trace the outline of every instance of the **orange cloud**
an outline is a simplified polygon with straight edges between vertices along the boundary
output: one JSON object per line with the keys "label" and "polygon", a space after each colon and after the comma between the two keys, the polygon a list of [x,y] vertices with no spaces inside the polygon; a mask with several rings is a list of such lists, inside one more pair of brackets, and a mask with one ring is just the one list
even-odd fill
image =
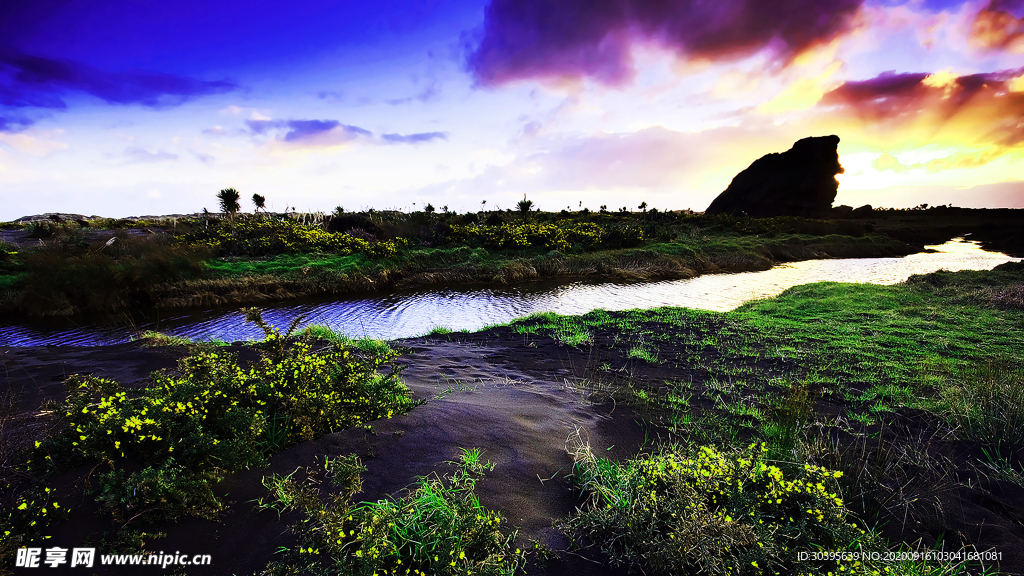
{"label": "orange cloud", "polygon": [[[1024,141],[1024,92],[1016,91],[1019,77],[1024,73],[1023,69],[956,76],[947,71],[931,74],[920,73],[884,74],[868,80],[847,82],[823,96],[818,105],[829,109],[834,119],[852,118],[869,130],[891,139],[904,141],[909,139],[975,149],[990,146],[1003,151]],[[991,160],[999,155],[987,152],[978,157]]]}
{"label": "orange cloud", "polygon": [[977,149],[970,149],[960,150],[943,157],[910,164],[903,163],[888,150],[871,163],[871,167],[879,171],[886,171],[903,172],[916,169],[922,169],[930,173],[935,173],[953,169],[973,168],[985,165],[1005,154],[1008,150],[1002,147],[990,146]]}
{"label": "orange cloud", "polygon": [[1008,11],[1003,9],[1001,0],[990,0],[989,4],[977,13],[971,25],[969,33],[969,40],[973,45],[986,49],[1007,51],[1013,53],[1024,53],[1024,18],[1018,18]]}

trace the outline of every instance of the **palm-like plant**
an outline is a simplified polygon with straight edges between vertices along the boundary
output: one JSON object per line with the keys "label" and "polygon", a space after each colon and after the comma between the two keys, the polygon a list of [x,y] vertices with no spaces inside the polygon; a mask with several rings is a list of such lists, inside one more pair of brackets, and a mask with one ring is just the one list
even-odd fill
{"label": "palm-like plant", "polygon": [[221,211],[229,216],[229,218],[233,220],[234,215],[239,211],[240,207],[239,202],[240,194],[235,188],[227,188],[219,191],[217,197],[220,203]]}
{"label": "palm-like plant", "polygon": [[533,206],[533,201],[526,199],[525,193],[524,195],[524,199],[517,203],[517,207],[520,212],[524,214],[529,213]]}
{"label": "palm-like plant", "polygon": [[262,209],[266,213],[265,202],[265,197],[261,195],[257,194],[253,194],[252,201],[255,206],[257,212]]}

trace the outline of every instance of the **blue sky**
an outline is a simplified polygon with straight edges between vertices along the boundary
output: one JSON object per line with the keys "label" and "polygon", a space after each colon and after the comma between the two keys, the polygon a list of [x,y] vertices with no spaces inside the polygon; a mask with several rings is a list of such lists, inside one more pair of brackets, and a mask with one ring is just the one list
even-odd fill
{"label": "blue sky", "polygon": [[1024,19],[1021,0],[876,2],[853,0],[758,2],[754,0],[687,1],[591,0],[312,2],[253,1],[152,3],[123,0],[9,0],[0,9],[0,221],[50,211],[118,216],[193,212],[216,206],[215,192],[226,186],[264,195],[273,209],[418,209],[428,202],[460,211],[511,206],[525,194],[543,209],[639,205],[702,210],[750,162],[808,135],[839,134],[843,166],[838,203],[901,206],[929,204],[1024,207]]}

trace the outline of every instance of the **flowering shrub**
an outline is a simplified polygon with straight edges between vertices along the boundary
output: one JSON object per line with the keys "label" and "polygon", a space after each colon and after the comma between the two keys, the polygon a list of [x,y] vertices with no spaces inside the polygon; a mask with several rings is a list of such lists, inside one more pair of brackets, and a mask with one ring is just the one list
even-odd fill
{"label": "flowering shrub", "polygon": [[186,234],[177,237],[177,241],[184,244],[211,248],[217,255],[229,254],[256,256],[302,252],[325,252],[345,255],[362,252],[378,257],[392,257],[399,248],[408,245],[405,239],[375,243],[343,233],[328,232],[318,225],[304,224],[290,220],[260,219],[243,220],[232,226],[225,222],[215,222],[208,228],[198,228]]}
{"label": "flowering shrub", "polygon": [[742,453],[724,454],[708,445],[687,456],[673,449],[620,464],[597,459],[576,434],[574,478],[589,500],[586,509],[566,522],[569,530],[600,543],[615,562],[639,566],[647,573],[673,574],[705,572],[709,574],[802,574],[837,575],[861,567],[859,562],[848,565],[834,561],[797,561],[797,552],[817,550],[845,551],[864,538],[864,532],[848,521],[842,499],[832,490],[841,473],[808,464],[789,474],[766,462],[766,445],[752,445]]}
{"label": "flowering shrub", "polygon": [[452,225],[447,241],[451,244],[462,244],[479,245],[492,248],[511,248],[544,247],[550,250],[565,252],[575,249],[579,250],[592,249],[600,245],[605,237],[605,230],[597,224],[583,222],[564,225],[516,222],[518,223],[506,223],[496,226],[476,226]]}
{"label": "flowering shrub", "polygon": [[[199,348],[179,363],[179,375],[158,375],[153,386],[132,395],[115,382],[90,376],[74,376],[67,381],[69,395],[59,408],[68,423],[64,433],[37,446],[31,465],[50,469],[55,459],[66,465],[89,460],[107,462],[114,468],[102,481],[100,500],[116,515],[150,506],[167,516],[189,515],[214,516],[219,505],[210,490],[220,474],[255,465],[289,445],[377,419],[388,418],[416,404],[394,371],[380,375],[377,368],[390,359],[387,355],[359,356],[339,344],[328,352],[313,352],[307,342],[286,343],[285,336],[268,326],[266,340],[260,344],[262,358],[247,369],[240,368],[235,354]],[[125,477],[119,469],[126,460],[141,462],[146,468]]]}
{"label": "flowering shrub", "polygon": [[21,494],[7,506],[0,510],[0,565],[11,566],[18,548],[34,542],[42,542],[52,537],[43,533],[52,524],[66,519],[69,510],[54,499],[55,491],[48,487],[36,487]]}

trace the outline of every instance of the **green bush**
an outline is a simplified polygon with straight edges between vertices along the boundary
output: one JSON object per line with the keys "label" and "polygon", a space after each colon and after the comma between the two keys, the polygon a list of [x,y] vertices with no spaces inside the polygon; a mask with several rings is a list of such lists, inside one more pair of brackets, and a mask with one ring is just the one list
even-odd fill
{"label": "green bush", "polygon": [[52,524],[66,519],[69,510],[53,499],[56,492],[48,487],[36,486],[5,502],[6,505],[0,508],[0,566],[11,566],[18,548],[47,540],[51,536],[43,534]]}
{"label": "green bush", "polygon": [[798,551],[848,550],[864,537],[864,532],[849,521],[843,502],[835,491],[835,480],[842,474],[807,464],[788,473],[766,461],[767,446],[753,444],[743,452],[725,453],[707,445],[690,454],[673,448],[618,464],[595,456],[577,434],[571,450],[575,459],[574,480],[588,500],[580,512],[565,523],[569,533],[597,542],[615,563],[638,567],[648,574],[705,573],[715,575],[778,574],[837,574],[855,568],[835,562],[797,562]]}
{"label": "green bush", "polygon": [[[132,395],[115,382],[90,376],[74,376],[67,381],[68,397],[57,409],[67,422],[63,433],[39,445],[29,464],[44,471],[85,461],[107,462],[114,474],[106,478],[100,500],[115,512],[119,509],[145,510],[149,507],[165,516],[196,515],[210,517],[218,509],[209,490],[221,474],[262,463],[270,456],[292,444],[403,412],[416,404],[395,369],[381,374],[377,370],[394,355],[357,353],[337,343],[330,351],[314,352],[306,341],[291,342],[252,312],[248,315],[267,330],[260,360],[245,370],[238,363],[236,355],[207,346],[197,348],[179,363],[179,374],[157,374],[154,385]],[[126,462],[139,462],[147,468],[123,477],[120,471]],[[123,487],[135,487],[130,498]]]}
{"label": "green bush", "polygon": [[610,247],[616,248],[637,247],[647,241],[642,228],[637,226],[623,226],[610,231],[605,240],[606,245]]}
{"label": "green bush", "polygon": [[266,218],[258,219],[251,218],[240,220],[233,224],[217,220],[205,227],[194,227],[192,231],[175,237],[177,242],[184,245],[209,247],[216,255],[235,255],[262,256],[286,253],[323,252],[345,255],[364,252],[374,257],[386,258],[394,256],[399,249],[408,245],[408,241],[402,238],[374,243],[342,233],[328,232],[318,224],[304,224],[295,221]]}
{"label": "green bush", "polygon": [[449,245],[463,245],[482,246],[490,248],[516,248],[543,247],[549,250],[557,250],[563,252],[592,249],[600,245],[605,237],[605,231],[601,226],[586,222],[553,224],[513,222],[492,226],[477,226],[453,225],[446,239]]}
{"label": "green bush", "polygon": [[361,489],[359,475],[364,469],[356,456],[324,462],[333,484],[341,487],[341,492],[330,496],[325,504],[312,482],[299,483],[292,475],[264,478],[264,485],[270,490],[271,498],[259,504],[280,513],[291,510],[302,510],[304,519],[291,529],[299,535],[299,546],[287,551],[283,560],[271,562],[263,574],[356,575],[386,574],[511,576],[523,564],[524,554],[518,549],[511,551],[516,532],[506,535],[501,531],[502,515],[482,507],[474,492],[475,479],[466,464],[452,475],[442,477],[435,475],[421,478],[399,498],[352,506],[350,497]]}

